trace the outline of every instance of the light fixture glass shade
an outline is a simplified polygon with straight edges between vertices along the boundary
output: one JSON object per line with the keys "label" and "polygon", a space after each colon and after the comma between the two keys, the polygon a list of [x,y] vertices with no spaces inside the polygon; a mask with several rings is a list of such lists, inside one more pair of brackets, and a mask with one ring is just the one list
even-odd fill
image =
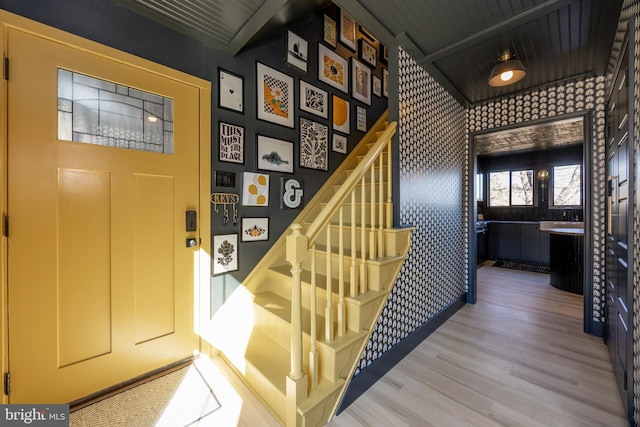
{"label": "light fixture glass shade", "polygon": [[515,58],[515,55],[505,54],[498,59],[498,62],[491,72],[488,83],[490,86],[499,87],[509,85],[521,80],[526,76],[526,72],[521,61]]}

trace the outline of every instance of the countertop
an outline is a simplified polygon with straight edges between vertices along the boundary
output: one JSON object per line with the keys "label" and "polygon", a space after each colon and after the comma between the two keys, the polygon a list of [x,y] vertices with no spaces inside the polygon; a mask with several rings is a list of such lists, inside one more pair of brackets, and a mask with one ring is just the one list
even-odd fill
{"label": "countertop", "polygon": [[570,235],[579,236],[583,236],[584,234],[584,229],[582,228],[561,228],[557,227],[559,228],[550,228],[543,231],[547,231],[550,233],[555,234]]}

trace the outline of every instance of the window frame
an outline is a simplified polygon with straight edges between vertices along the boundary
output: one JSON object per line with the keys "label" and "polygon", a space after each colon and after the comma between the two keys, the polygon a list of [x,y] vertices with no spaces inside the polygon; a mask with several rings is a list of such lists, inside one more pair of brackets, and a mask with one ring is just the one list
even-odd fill
{"label": "window frame", "polygon": [[[486,199],[487,207],[492,208],[518,208],[537,207],[536,174],[536,169],[532,167],[526,167],[524,168],[511,168],[495,170],[487,172],[487,192]],[[532,172],[532,204],[513,204],[513,182],[512,178],[514,172],[523,172],[521,171]],[[508,173],[509,177],[509,205],[493,205],[491,202],[491,174],[495,173]]]}
{"label": "window frame", "polygon": [[[548,182],[549,199],[548,209],[582,208],[583,208],[584,204],[584,166],[582,162],[577,162],[562,162],[554,163],[549,165],[550,172],[550,176]],[[555,168],[565,166],[571,166],[576,165],[580,167],[580,204],[576,205],[555,205],[555,196],[554,192],[555,182]]]}

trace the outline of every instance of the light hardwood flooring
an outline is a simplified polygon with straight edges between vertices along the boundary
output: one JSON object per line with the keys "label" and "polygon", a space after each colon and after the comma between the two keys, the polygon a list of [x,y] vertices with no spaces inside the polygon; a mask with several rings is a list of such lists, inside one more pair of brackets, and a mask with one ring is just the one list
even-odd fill
{"label": "light hardwood flooring", "polygon": [[463,307],[328,425],[333,427],[376,426],[628,426],[613,375],[607,350],[602,339],[583,333],[583,297],[554,289],[547,283],[550,276],[491,267],[483,267],[478,270],[477,303]]}

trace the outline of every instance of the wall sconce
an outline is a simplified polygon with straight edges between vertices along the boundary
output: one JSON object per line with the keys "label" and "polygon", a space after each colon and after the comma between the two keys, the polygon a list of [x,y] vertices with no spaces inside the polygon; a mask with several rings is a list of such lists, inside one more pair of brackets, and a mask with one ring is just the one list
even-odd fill
{"label": "wall sconce", "polygon": [[523,79],[526,75],[526,71],[521,61],[516,58],[515,54],[506,52],[498,58],[497,62],[492,71],[489,78],[488,84],[493,87],[501,87],[515,83]]}
{"label": "wall sconce", "polygon": [[547,170],[543,169],[538,171],[537,176],[541,183],[541,188],[542,200],[544,203],[545,199],[545,184],[549,177],[549,173]]}

